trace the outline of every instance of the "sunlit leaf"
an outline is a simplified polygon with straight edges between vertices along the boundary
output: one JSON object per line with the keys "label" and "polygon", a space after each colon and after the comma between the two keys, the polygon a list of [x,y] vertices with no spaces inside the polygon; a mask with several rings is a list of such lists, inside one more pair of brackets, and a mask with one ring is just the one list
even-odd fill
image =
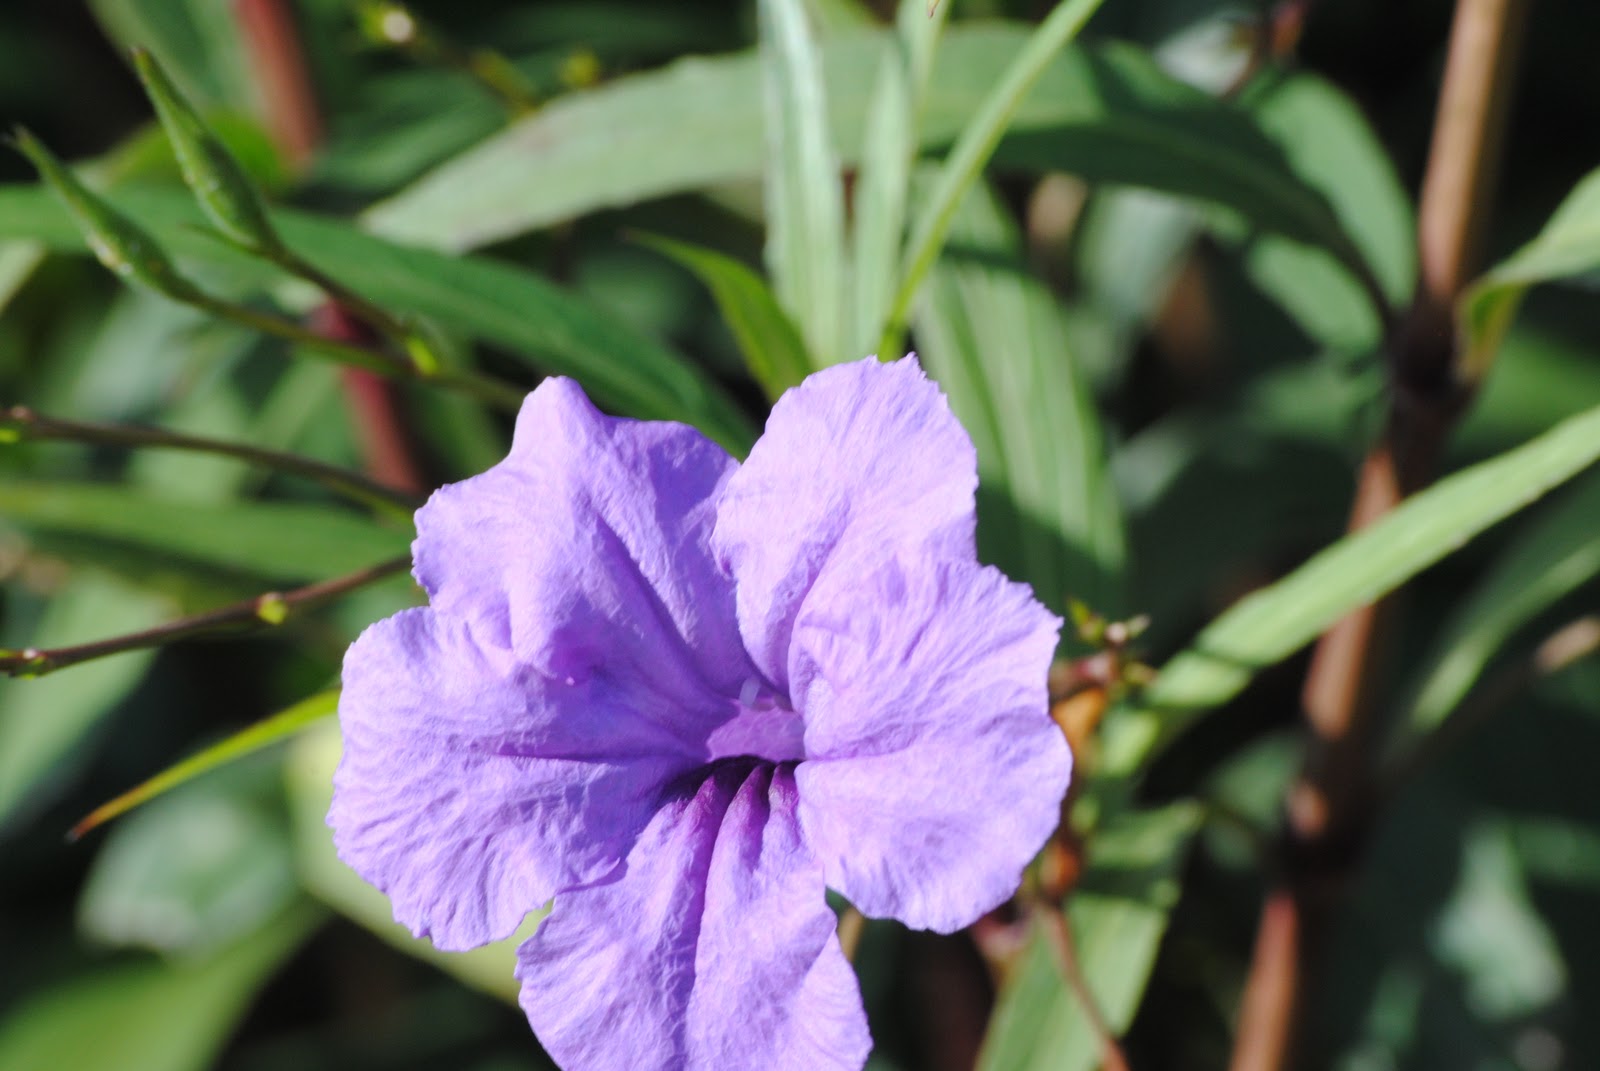
{"label": "sunlit leaf", "polygon": [[0,486],[0,520],[33,533],[47,544],[52,533],[135,545],[168,557],[268,578],[311,579],[351,572],[406,552],[413,533],[381,527],[355,513],[336,509],[275,502],[241,502],[219,505],[165,501],[148,493],[110,484],[11,481]]}
{"label": "sunlit leaf", "polygon": [[1104,0],[1061,0],[1027,38],[1012,61],[1001,70],[970,120],[962,127],[912,217],[898,285],[888,311],[884,350],[897,348],[889,342],[902,336],[913,302],[944,247],[945,240],[967,194],[978,183],[1005,131],[1009,128],[1028,95],[1058,53],[1075,38]]}
{"label": "sunlit leaf", "polygon": [[1426,732],[1441,723],[1465,697],[1498,652],[1526,625],[1567,595],[1583,587],[1600,573],[1600,479],[1588,477],[1506,546],[1436,640],[1420,674],[1407,723],[1396,730],[1407,737]]}
{"label": "sunlit leaf", "polygon": [[[686,61],[567,97],[434,171],[366,216],[374,229],[404,241],[455,249],[474,247],[589,212],[760,175],[764,148],[758,59],[749,55]],[[1260,227],[1354,255],[1326,198],[1305,184],[1246,112],[1165,76],[1140,49],[1104,46],[1070,49],[1050,62],[1012,120],[993,158],[998,168],[1069,171],[1087,179],[1140,185],[1230,206]],[[1028,38],[1027,28],[1005,24],[953,26],[939,46],[917,140],[925,151],[945,147],[964,128]],[[888,34],[831,39],[822,45],[823,79],[828,88],[829,127],[848,167],[863,146],[873,86]]]}
{"label": "sunlit leaf", "polygon": [[[747,418],[718,386],[681,356],[588,301],[510,264],[485,258],[455,257],[397,245],[359,232],[346,223],[293,211],[276,211],[272,217],[289,245],[326,273],[381,304],[404,313],[429,317],[470,337],[503,347],[542,370],[577,377],[598,401],[633,416],[693,422],[726,446],[742,452],[755,437]],[[183,192],[149,189],[122,191],[108,198],[138,220],[184,260],[222,268],[242,279],[266,285],[279,279],[270,269],[195,230],[201,216]],[[0,238],[35,238],[63,251],[82,251],[82,242],[64,213],[35,187],[0,187]]]}
{"label": "sunlit leaf", "polygon": [[1468,377],[1479,379],[1491,364],[1525,291],[1534,284],[1585,274],[1600,269],[1600,171],[1594,171],[1577,184],[1534,239],[1480,278],[1461,299],[1460,310],[1466,350],[1463,362]]}
{"label": "sunlit leaf", "polygon": [[839,165],[828,126],[827,106],[818,52],[802,0],[760,0],[758,6],[767,143],[765,168],[767,231],[766,262],[779,302],[794,316],[819,366],[861,356],[843,350],[843,300],[845,296],[844,214]]}
{"label": "sunlit leaf", "polygon": [[1108,725],[1103,771],[1116,776],[1127,776],[1204,712],[1229,700],[1261,669],[1291,655],[1348,612],[1370,602],[1458,548],[1471,537],[1522,508],[1600,459],[1600,408],[1569,419],[1529,443],[1453,475],[1409,499],[1379,521],[1336,542],[1288,576],[1244,598],[1206,627],[1187,650],[1170,660],[1136,706],[1123,712]]}
{"label": "sunlit leaf", "polygon": [[711,292],[722,315],[733,334],[751,372],[774,400],[785,390],[798,384],[811,370],[805,346],[799,332],[761,276],[741,262],[716,251],[686,243],[653,236],[640,236],[640,241],[666,255],[696,275]]}
{"label": "sunlit leaf", "polygon": [[1070,596],[1110,610],[1119,603],[1124,550],[1121,516],[1108,469],[1098,414],[1068,343],[1060,309],[1047,284],[1029,273],[1017,228],[998,199],[985,188],[971,194],[954,221],[949,252],[931,278],[915,320],[925,365],[947,390],[953,408],[977,446],[980,472],[980,552],[1012,575],[1030,581],[1040,598],[1060,612]]}
{"label": "sunlit leaf", "polygon": [[854,281],[850,341],[859,353],[870,353],[880,340],[887,311],[898,283],[913,163],[918,151],[917,132],[927,92],[936,47],[951,5],[940,4],[930,13],[924,0],[902,0],[898,7],[896,33],[884,44],[872,90],[852,204]]}
{"label": "sunlit leaf", "polygon": [[1414,210],[1387,151],[1355,100],[1337,86],[1308,71],[1297,71],[1266,82],[1251,92],[1245,104],[1268,134],[1283,148],[1290,167],[1309,185],[1320,191],[1327,199],[1385,295],[1396,304],[1410,299],[1415,282],[1417,263]]}
{"label": "sunlit leaf", "polygon": [[327,691],[312,696],[250,726],[187,758],[98,807],[73,827],[71,834],[75,838],[206,773],[296,735],[322,719],[332,716],[337,709],[338,691]]}

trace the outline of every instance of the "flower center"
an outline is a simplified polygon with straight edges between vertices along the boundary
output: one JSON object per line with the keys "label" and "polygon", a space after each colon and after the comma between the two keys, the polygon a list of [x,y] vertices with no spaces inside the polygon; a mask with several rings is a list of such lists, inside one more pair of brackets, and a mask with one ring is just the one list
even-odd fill
{"label": "flower center", "polygon": [[775,763],[804,759],[804,723],[800,715],[791,708],[786,698],[759,680],[749,679],[744,684],[737,700],[733,702],[734,715],[710,734],[707,744],[711,761],[736,757],[749,757]]}

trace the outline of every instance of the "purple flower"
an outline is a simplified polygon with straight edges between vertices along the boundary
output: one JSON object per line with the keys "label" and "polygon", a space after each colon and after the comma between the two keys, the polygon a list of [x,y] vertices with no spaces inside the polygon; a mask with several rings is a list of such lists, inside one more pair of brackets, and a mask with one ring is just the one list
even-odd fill
{"label": "purple flower", "polygon": [[563,1068],[860,1069],[872,1045],[855,977],[839,947],[824,887],[837,889],[867,914],[952,932],[1004,901],[1055,824],[1070,772],[1070,753],[1047,713],[1046,674],[1061,624],[1026,589],[974,560],[974,447],[914,359],[885,365],[871,359],[818,373],[779,400],[745,465],[685,425],[607,418],[567,379],[549,379],[523,405],[510,457],[484,474],[441,489],[419,513],[414,565],[431,603],[372,625],[348,651],[340,711],[345,743],[329,819],[341,858],[391,898],[396,919],[444,949],[461,950],[508,937],[528,912],[554,897],[554,910],[518,952],[522,1007],[540,1040]]}

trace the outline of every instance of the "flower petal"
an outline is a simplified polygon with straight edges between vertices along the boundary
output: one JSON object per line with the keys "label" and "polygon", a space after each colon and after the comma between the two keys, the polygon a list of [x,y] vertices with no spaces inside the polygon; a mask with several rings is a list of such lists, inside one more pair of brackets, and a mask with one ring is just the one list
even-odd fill
{"label": "flower petal", "polygon": [[[440,489],[417,515],[416,572],[435,609],[470,620],[486,637],[550,677],[581,679],[600,671],[641,694],[641,708],[663,705],[678,712],[704,706],[710,697],[736,696],[754,674],[737,633],[732,583],[707,549],[718,493],[738,464],[718,446],[683,424],[615,419],[599,413],[573,381],[554,377],[542,383],[523,405],[509,457],[486,473]],[[703,736],[728,713],[719,701],[705,725],[682,726],[686,739]]]}
{"label": "flower petal", "polygon": [[512,934],[525,915],[564,888],[595,881],[617,870],[658,804],[663,784],[691,766],[671,735],[592,684],[567,686],[520,668],[507,653],[480,643],[468,626],[423,608],[404,611],[367,629],[346,654],[340,712],[344,748],[328,818],[341,859],[391,898],[396,919],[445,950],[471,948]]}
{"label": "flower petal", "polygon": [[1061,622],[1035,601],[1027,587],[1009,582],[995,569],[968,563],[887,556],[869,571],[842,563],[823,571],[798,618],[791,671],[794,698],[806,716],[806,759],[797,770],[802,828],[827,873],[827,880],[868,915],[896,917],[911,926],[949,932],[968,924],[1015,892],[1021,872],[1056,826],[1070,773],[1071,753],[1048,712],[1047,673]]}
{"label": "flower petal", "polygon": [[786,1071],[860,1071],[871,1045],[856,979],[834,936],[835,919],[825,902],[821,871],[802,842],[795,816],[795,786],[790,767],[736,762],[720,764],[656,816],[629,857],[626,873],[605,883],[557,897],[554,911],[519,951],[523,1009],[548,1052],[561,1067],[691,1071],[751,1066]]}
{"label": "flower petal", "polygon": [[970,559],[974,556],[975,450],[944,397],[911,357],[888,365],[871,359],[818,372],[780,398],[746,464],[726,483],[712,542],[735,578],[740,629],[753,659],[777,687],[787,688],[787,653],[796,614],[811,585],[830,558],[873,552],[885,546],[913,543],[932,552]]}

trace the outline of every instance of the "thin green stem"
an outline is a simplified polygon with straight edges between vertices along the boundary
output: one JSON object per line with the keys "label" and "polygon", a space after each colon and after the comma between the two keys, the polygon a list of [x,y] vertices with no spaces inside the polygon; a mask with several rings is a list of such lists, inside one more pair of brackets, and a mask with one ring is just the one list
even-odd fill
{"label": "thin green stem", "polygon": [[313,355],[324,357],[338,364],[364,368],[388,377],[433,384],[466,393],[498,408],[513,412],[519,408],[525,396],[524,391],[509,383],[474,372],[445,368],[426,370],[384,351],[333,340],[288,319],[208,296],[202,296],[189,303],[218,317],[298,345]]}
{"label": "thin green stem", "polygon": [[1040,24],[970,123],[964,128],[942,166],[926,204],[918,215],[903,263],[900,285],[890,306],[883,337],[877,351],[883,360],[899,356],[914,300],[942,250],[959,206],[982,172],[1018,108],[1055,55],[1075,37],[1104,0],[1063,0]]}
{"label": "thin green stem", "polygon": [[392,518],[407,521],[422,503],[416,496],[370,479],[359,473],[302,456],[240,443],[180,433],[152,427],[69,421],[40,414],[23,405],[0,411],[0,443],[11,441],[51,441],[138,448],[172,449],[236,458],[271,470],[310,479]]}
{"label": "thin green stem", "polygon": [[[276,251],[258,250],[259,255],[265,256],[283,270],[313,284],[359,319],[364,321],[380,335],[403,348],[414,332],[395,316],[344,285],[287,247]],[[417,369],[419,374],[425,374],[425,370]]]}
{"label": "thin green stem", "polygon": [[408,365],[381,351],[348,344],[329,339],[291,320],[274,314],[261,312],[236,303],[205,295],[192,302],[194,306],[220,318],[261,333],[282,339],[305,349],[316,356],[328,359],[337,364],[364,368],[387,376],[403,378],[413,374]]}
{"label": "thin green stem", "polygon": [[332,601],[348,593],[409,569],[412,560],[407,555],[340,577],[284,592],[271,592],[209,611],[181,618],[153,628],[80,645],[49,649],[26,648],[19,650],[0,649],[0,675],[32,679],[80,663],[130,651],[152,648],[181,640],[230,631],[275,628],[310,609]]}

